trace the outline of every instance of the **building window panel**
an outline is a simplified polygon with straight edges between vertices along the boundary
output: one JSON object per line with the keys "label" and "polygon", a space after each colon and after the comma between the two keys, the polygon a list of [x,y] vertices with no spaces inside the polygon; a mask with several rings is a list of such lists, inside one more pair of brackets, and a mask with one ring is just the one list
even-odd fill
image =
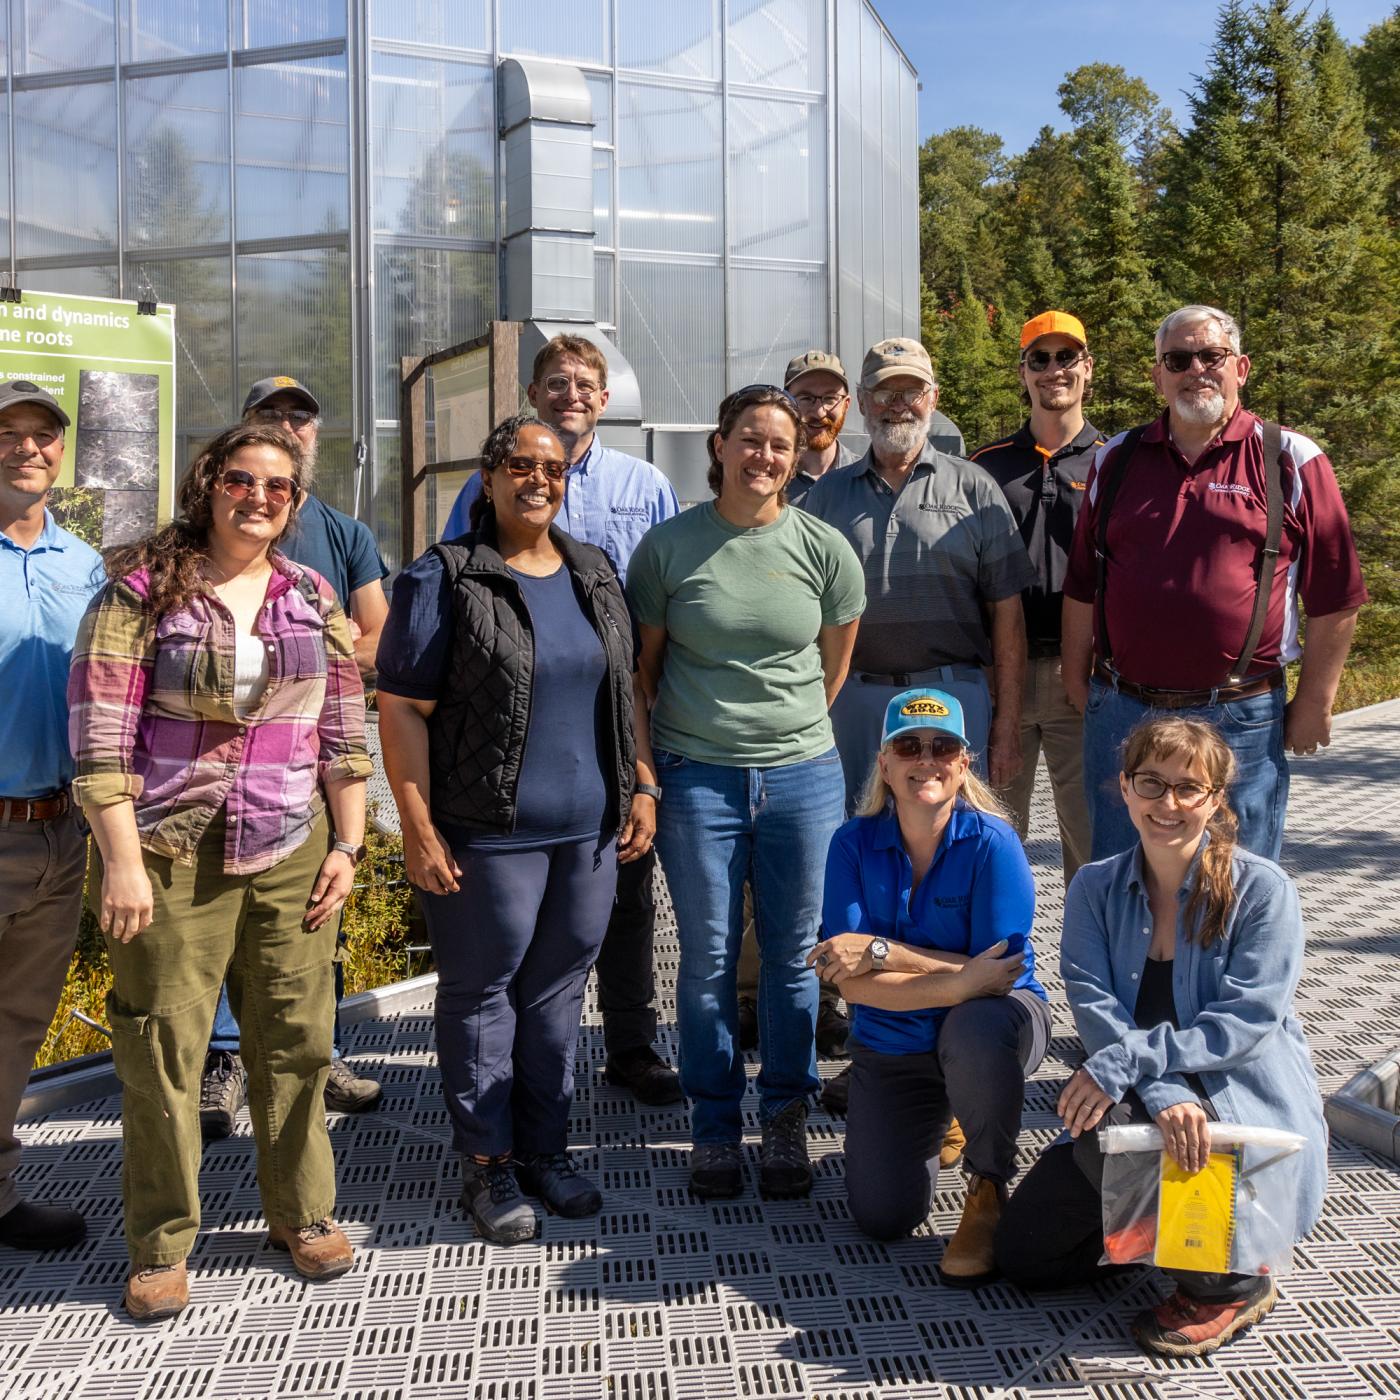
{"label": "building window panel", "polygon": [[604,63],[610,61],[610,0],[522,0],[507,0],[501,11],[501,49],[503,53],[549,57],[575,62]]}
{"label": "building window panel", "polygon": [[89,266],[71,266],[40,268],[31,268],[21,265],[18,270],[19,285],[25,290],[50,292],[67,295],[82,295],[102,297],[116,297],[119,271],[113,262]]}
{"label": "building window panel", "polygon": [[[16,74],[34,74],[111,65],[115,62],[114,0],[11,0],[14,46],[12,71]],[[3,28],[3,5],[0,5],[0,28]]]}
{"label": "building window panel", "polygon": [[809,349],[827,346],[827,285],[824,271],[758,267],[733,268],[731,383],[779,383],[788,361]]}
{"label": "building window panel", "polygon": [[376,53],[372,82],[373,141],[373,215],[375,232],[404,236],[435,236],[491,239],[493,235],[494,90],[491,69],[485,65],[443,62]]}
{"label": "building window panel", "polygon": [[718,254],[722,248],[722,101],[718,93],[697,92],[625,82],[619,85],[619,199],[617,240],[621,247],[643,250]]}
{"label": "building window panel", "polygon": [[430,45],[437,45],[486,51],[490,48],[488,0],[370,0],[370,31],[374,38]]}
{"label": "building window panel", "polygon": [[675,264],[662,261],[624,258],[621,268],[621,304],[618,310],[618,343],[639,377],[645,420],[669,424],[712,424],[725,387],[722,303],[724,294],[722,268],[717,265]]}
{"label": "building window panel", "polygon": [[117,247],[116,99],[114,83],[89,83],[71,87],[18,91],[14,94],[17,240],[18,257],[61,255]]}
{"label": "building window panel", "polygon": [[683,4],[659,4],[654,0],[619,0],[618,67],[645,70],[714,81],[720,77],[719,50],[721,28],[719,17],[720,0],[690,0]]}
{"label": "building window panel", "polygon": [[234,0],[239,6],[236,16],[237,47],[241,49],[308,42],[343,37],[346,32],[346,0],[240,0]]}
{"label": "building window panel", "polygon": [[594,318],[600,325],[611,326],[616,324],[614,298],[614,257],[610,254],[601,253],[595,255],[595,285]]}
{"label": "building window panel", "polygon": [[595,242],[598,247],[612,247],[614,242],[612,211],[612,154],[605,150],[595,149],[593,153],[593,185]]}
{"label": "building window panel", "polygon": [[593,139],[596,144],[611,145],[613,141],[611,117],[611,100],[612,82],[609,76],[589,73],[584,75],[591,99],[594,122]]}
{"label": "building window panel", "polygon": [[826,256],[826,223],[825,112],[820,104],[733,98],[730,105],[730,250],[736,255],[821,260]]}
{"label": "building window panel", "polygon": [[223,52],[228,44],[228,0],[122,0],[120,10],[123,33],[123,54],[128,61],[159,61],[194,55]]}
{"label": "building window panel", "polygon": [[227,75],[218,69],[175,76],[126,80],[126,162],[127,246],[132,247],[190,247],[228,241],[229,232]]}
{"label": "building window panel", "polygon": [[348,224],[347,101],[344,58],[330,57],[243,67],[236,69],[237,236],[241,240],[333,233],[345,230]]}
{"label": "building window panel", "polygon": [[821,91],[826,87],[824,31],[825,27],[825,0],[728,0],[729,81],[759,85],[767,89],[782,88]]}

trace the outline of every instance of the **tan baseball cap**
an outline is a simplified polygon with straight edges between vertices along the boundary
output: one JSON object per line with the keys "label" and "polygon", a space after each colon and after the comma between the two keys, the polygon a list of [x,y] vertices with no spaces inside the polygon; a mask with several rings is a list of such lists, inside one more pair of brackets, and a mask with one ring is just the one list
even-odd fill
{"label": "tan baseball cap", "polygon": [[1068,313],[1051,309],[1023,323],[1020,338],[1020,347],[1023,351],[1037,338],[1051,334],[1063,334],[1075,340],[1087,350],[1087,336],[1082,322],[1076,317]]}
{"label": "tan baseball cap", "polygon": [[794,381],[806,374],[813,372],[824,372],[836,376],[849,390],[849,380],[841,361],[836,355],[818,350],[810,350],[791,360],[786,369],[783,382],[784,388],[790,387]]}
{"label": "tan baseball cap", "polygon": [[899,376],[913,376],[932,386],[936,381],[928,352],[918,340],[896,337],[882,340],[870,347],[863,360],[860,382],[861,388],[870,389],[887,379]]}

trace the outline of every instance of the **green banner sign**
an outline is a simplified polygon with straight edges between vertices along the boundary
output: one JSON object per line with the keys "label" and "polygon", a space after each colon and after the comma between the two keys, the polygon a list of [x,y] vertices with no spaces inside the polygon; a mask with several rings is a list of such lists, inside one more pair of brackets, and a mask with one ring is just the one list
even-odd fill
{"label": "green banner sign", "polygon": [[55,515],[95,546],[106,546],[138,538],[172,515],[174,490],[175,308],[161,303],[153,315],[139,313],[136,302],[25,291],[20,303],[0,302],[0,381],[29,380],[53,395],[70,417],[64,461],[54,498]]}

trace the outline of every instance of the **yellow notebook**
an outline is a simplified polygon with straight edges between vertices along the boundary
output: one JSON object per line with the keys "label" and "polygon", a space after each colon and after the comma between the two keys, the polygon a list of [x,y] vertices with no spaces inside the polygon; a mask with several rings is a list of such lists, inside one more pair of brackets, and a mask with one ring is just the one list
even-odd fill
{"label": "yellow notebook", "polygon": [[1153,1260],[1160,1267],[1216,1273],[1228,1272],[1234,1226],[1236,1184],[1239,1165],[1238,1152],[1212,1152],[1204,1169],[1188,1175],[1164,1151],[1161,1155],[1157,1234]]}

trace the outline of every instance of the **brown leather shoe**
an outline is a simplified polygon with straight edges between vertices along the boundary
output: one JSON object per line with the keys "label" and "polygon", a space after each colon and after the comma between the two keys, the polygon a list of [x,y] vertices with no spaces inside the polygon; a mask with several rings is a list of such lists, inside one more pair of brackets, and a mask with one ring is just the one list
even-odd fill
{"label": "brown leather shoe", "polygon": [[989,1180],[974,1175],[969,1178],[967,1194],[959,1226],[946,1248],[938,1270],[945,1285],[962,1288],[974,1288],[993,1280],[997,1273],[994,1250],[994,1234],[1001,1215],[1005,1197],[1004,1188]]}
{"label": "brown leather shoe", "polygon": [[938,1156],[940,1168],[949,1169],[957,1166],[962,1159],[966,1144],[966,1137],[958,1121],[954,1118],[948,1125]]}
{"label": "brown leather shoe", "polygon": [[295,1269],[304,1277],[315,1280],[333,1278],[349,1270],[353,1263],[353,1248],[342,1230],[329,1217],[304,1227],[270,1225],[268,1239],[274,1248],[290,1251]]}
{"label": "brown leather shoe", "polygon": [[153,1320],[174,1316],[184,1309],[189,1299],[186,1263],[182,1260],[178,1264],[153,1266],[139,1270],[133,1267],[129,1273],[123,1300],[123,1307],[132,1318],[138,1320]]}

